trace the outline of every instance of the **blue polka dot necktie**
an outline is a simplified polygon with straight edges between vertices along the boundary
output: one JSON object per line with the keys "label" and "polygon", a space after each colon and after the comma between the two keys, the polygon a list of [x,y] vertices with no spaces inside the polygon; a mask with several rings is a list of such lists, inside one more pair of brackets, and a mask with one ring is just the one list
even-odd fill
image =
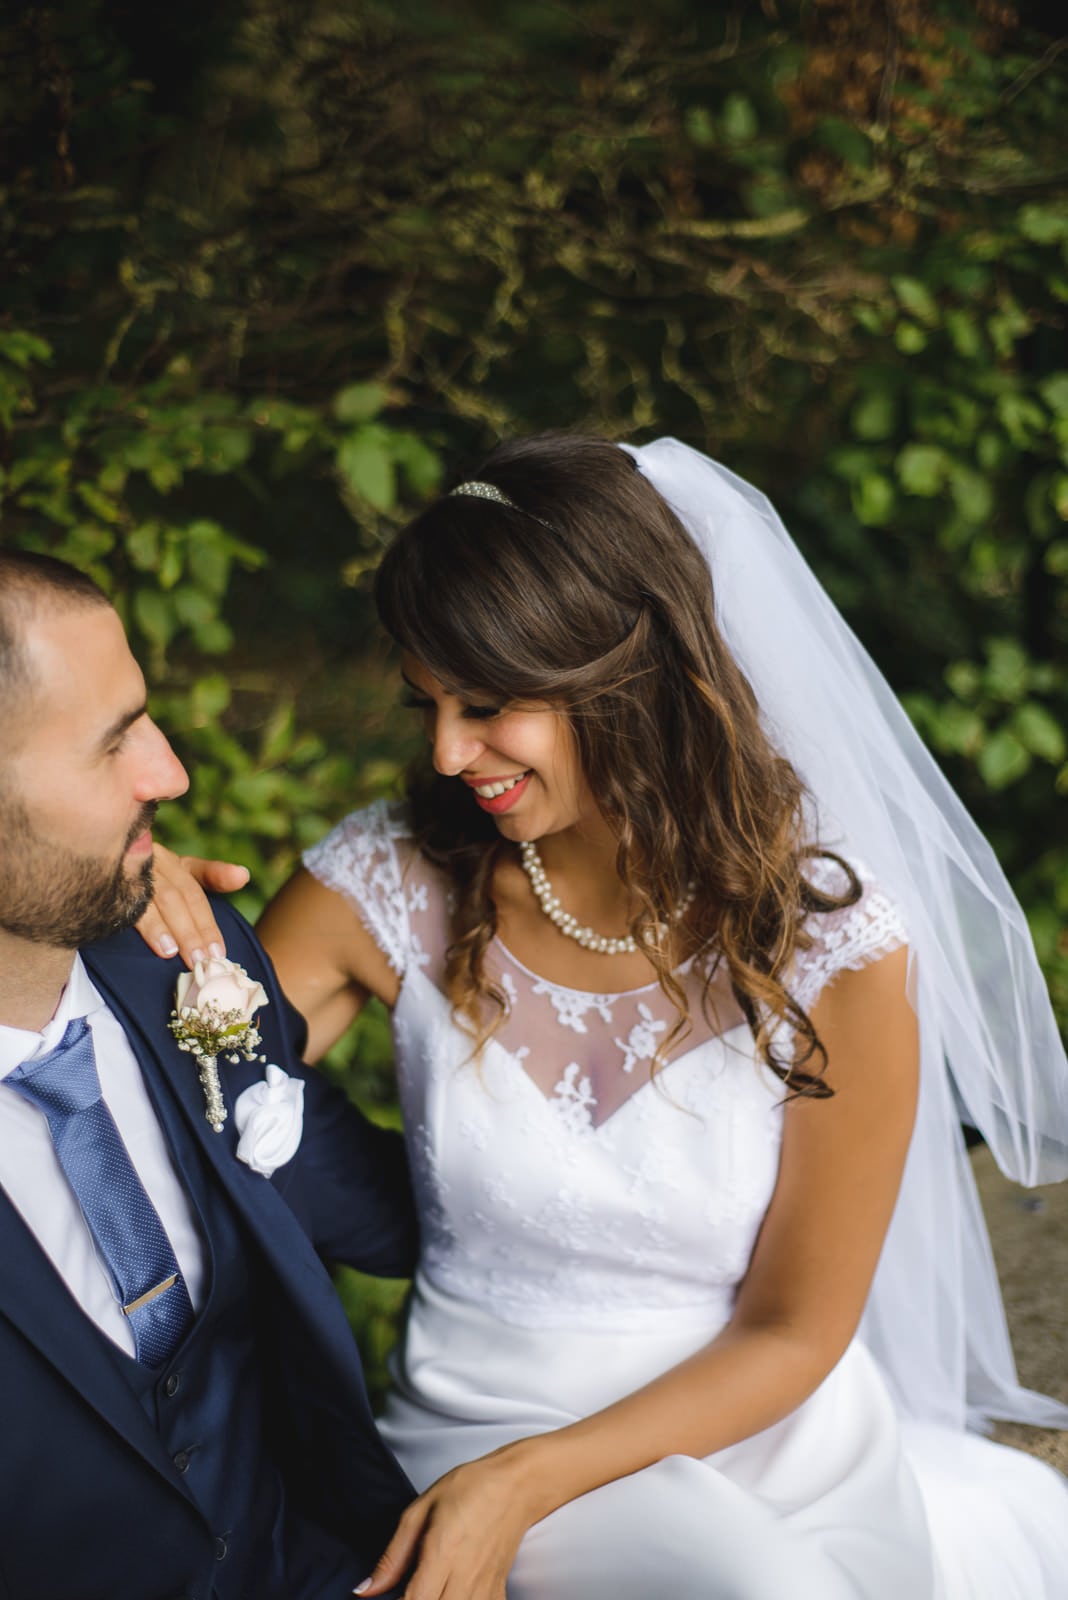
{"label": "blue polka dot necktie", "polygon": [[59,1045],[46,1054],[23,1063],[3,1080],[46,1116],[57,1157],[113,1279],[115,1289],[133,1332],[138,1360],[151,1367],[161,1366],[172,1355],[193,1320],[192,1306],[167,1234],[136,1172],[101,1091],[89,1024],[84,1017],[71,1020]]}

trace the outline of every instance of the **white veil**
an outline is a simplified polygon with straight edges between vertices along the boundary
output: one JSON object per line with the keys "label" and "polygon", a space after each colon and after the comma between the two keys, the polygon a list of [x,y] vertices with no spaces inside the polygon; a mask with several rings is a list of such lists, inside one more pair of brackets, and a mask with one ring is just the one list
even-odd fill
{"label": "white veil", "polygon": [[666,439],[630,451],[642,472],[682,521],[710,566],[721,630],[757,696],[769,735],[806,784],[816,807],[820,841],[864,861],[901,907],[910,936],[910,990],[921,1027],[920,1105],[902,1187],[865,1313],[861,1335],[885,1371],[904,1415],[959,1426],[982,1426],[992,1416],[1068,1428],[1068,1407],[1019,1387],[995,1269],[960,1126],[960,1112],[981,1131],[1004,1173],[1028,1186],[1068,1177],[1068,1065],[1022,910],[989,847],[923,745],[881,673],[824,592],[767,499],[747,483],[679,441]]}

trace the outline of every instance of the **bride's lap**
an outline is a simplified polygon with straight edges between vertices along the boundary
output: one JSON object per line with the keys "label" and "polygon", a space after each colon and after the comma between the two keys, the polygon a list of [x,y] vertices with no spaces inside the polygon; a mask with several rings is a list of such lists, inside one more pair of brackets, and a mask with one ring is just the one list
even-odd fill
{"label": "bride's lap", "polygon": [[859,1600],[863,1592],[827,1555],[794,1534],[786,1523],[703,1461],[676,1455],[572,1501],[533,1527],[525,1538],[508,1584],[508,1600],[649,1600],[650,1595],[669,1595],[675,1600],[814,1600]]}

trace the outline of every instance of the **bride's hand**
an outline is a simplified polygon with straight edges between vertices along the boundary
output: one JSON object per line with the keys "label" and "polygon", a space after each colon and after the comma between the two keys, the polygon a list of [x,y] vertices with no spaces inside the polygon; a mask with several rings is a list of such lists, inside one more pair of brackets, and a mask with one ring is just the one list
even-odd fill
{"label": "bride's hand", "polygon": [[224,940],[215,920],[205,891],[232,893],[248,883],[249,871],[238,864],[179,855],[156,843],[153,856],[154,896],[136,927],[145,942],[162,957],[171,957],[179,952],[188,966],[208,956],[225,954]]}
{"label": "bride's hand", "polygon": [[506,1600],[506,1579],[513,1565],[522,1538],[539,1514],[524,1502],[525,1478],[514,1446],[456,1468],[442,1477],[406,1509],[390,1542],[371,1575],[353,1593],[370,1598],[399,1585],[407,1572],[411,1574],[403,1590],[404,1600]]}

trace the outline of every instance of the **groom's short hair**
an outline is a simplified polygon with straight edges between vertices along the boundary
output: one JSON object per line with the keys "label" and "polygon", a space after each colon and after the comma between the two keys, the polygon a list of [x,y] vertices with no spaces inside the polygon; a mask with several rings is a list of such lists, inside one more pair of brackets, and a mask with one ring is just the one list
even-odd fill
{"label": "groom's short hair", "polygon": [[46,554],[20,550],[0,550],[0,690],[6,711],[10,711],[12,691],[31,687],[32,678],[22,641],[22,630],[26,620],[39,608],[57,610],[67,607],[111,604],[106,594],[92,578],[68,563]]}

